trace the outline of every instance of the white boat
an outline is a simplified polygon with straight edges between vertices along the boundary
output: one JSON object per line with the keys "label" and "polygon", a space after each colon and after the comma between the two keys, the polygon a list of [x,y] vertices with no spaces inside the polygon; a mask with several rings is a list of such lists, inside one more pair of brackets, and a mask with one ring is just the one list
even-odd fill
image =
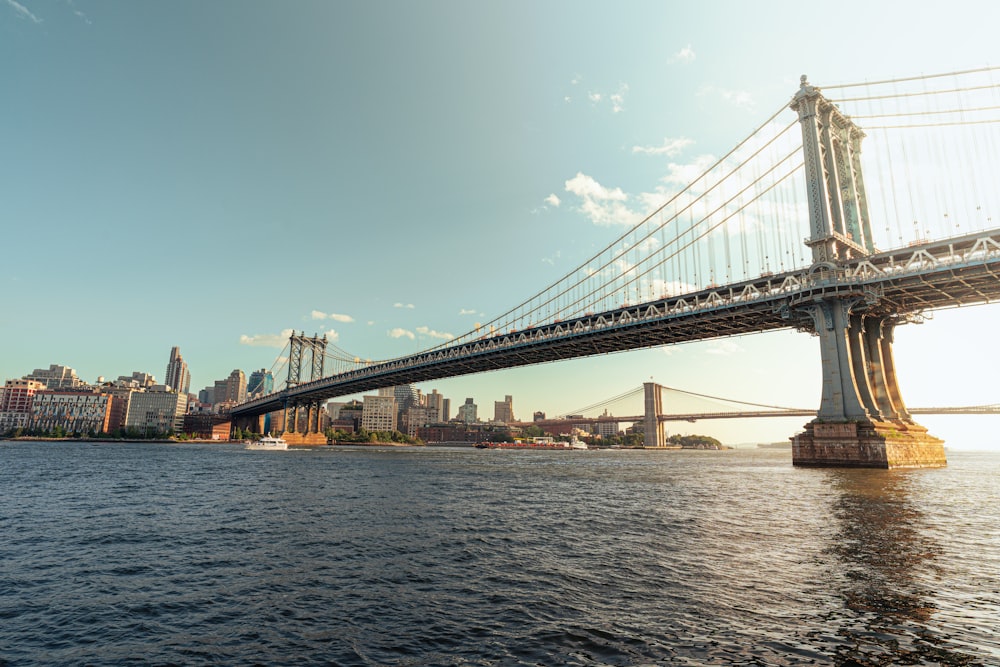
{"label": "white boat", "polygon": [[269,435],[266,435],[258,441],[251,441],[246,444],[245,449],[262,450],[287,450],[288,445],[286,441],[279,437],[273,437]]}
{"label": "white boat", "polygon": [[580,440],[574,435],[568,444],[568,449],[581,450],[588,450],[589,446],[584,442]]}

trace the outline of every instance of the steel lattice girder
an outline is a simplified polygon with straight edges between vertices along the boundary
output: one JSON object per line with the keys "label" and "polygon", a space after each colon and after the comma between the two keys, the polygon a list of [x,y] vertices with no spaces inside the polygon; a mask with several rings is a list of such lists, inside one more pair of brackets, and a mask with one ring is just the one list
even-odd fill
{"label": "steel lattice girder", "polygon": [[797,308],[824,299],[857,299],[858,307],[874,314],[907,316],[931,310],[1000,300],[1000,230],[986,232],[873,255],[837,265],[823,265],[609,311],[444,347],[299,385],[233,408],[233,415],[258,414],[280,409],[285,401],[324,400],[383,387],[637,349],[789,328],[811,331],[812,318]]}

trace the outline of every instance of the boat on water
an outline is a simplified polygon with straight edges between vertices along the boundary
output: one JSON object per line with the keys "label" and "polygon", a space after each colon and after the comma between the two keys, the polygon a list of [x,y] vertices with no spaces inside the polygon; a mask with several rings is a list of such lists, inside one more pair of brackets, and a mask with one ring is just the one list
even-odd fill
{"label": "boat on water", "polygon": [[258,441],[251,441],[246,444],[245,449],[260,450],[287,450],[288,445],[286,441],[279,437],[275,437],[268,435],[266,435]]}

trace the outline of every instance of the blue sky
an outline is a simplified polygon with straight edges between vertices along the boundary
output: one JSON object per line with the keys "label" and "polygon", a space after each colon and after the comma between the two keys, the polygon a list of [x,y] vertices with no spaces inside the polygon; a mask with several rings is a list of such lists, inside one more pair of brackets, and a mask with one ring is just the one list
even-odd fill
{"label": "blue sky", "polygon": [[[0,309],[0,380],[55,363],[72,366],[87,380],[145,371],[162,379],[170,350],[176,344],[190,365],[193,391],[227,376],[232,369],[271,368],[288,329],[327,334],[350,353],[375,360],[416,352],[492,318],[561,277],[622,231],[612,210],[593,207],[587,192],[617,192],[634,212],[673,164],[724,153],[791,98],[804,72],[816,86],[996,65],[998,6],[989,2],[952,2],[933,11],[905,2],[842,2],[836,6],[783,2],[348,2],[0,0],[0,57],[3,85],[0,131],[0,219],[4,308]],[[693,391],[797,408],[819,405],[819,346],[807,335],[785,332],[608,356],[429,383],[457,403],[472,395],[487,418],[494,402],[511,393],[519,418],[536,409],[558,415],[624,392],[648,379]],[[991,330],[1000,313],[989,306],[938,314],[932,322],[897,330],[896,357],[909,406],[1000,403]],[[783,439],[799,428],[802,419],[676,426],[678,431],[710,433],[730,442]],[[998,441],[994,418],[926,418],[921,421],[954,445],[980,446]]]}

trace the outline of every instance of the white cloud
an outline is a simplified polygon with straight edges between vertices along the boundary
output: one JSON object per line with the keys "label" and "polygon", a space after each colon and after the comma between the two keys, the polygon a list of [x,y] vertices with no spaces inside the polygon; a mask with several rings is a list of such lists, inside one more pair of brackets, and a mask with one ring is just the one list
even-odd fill
{"label": "white cloud", "polygon": [[628,208],[626,204],[628,197],[620,188],[609,189],[601,185],[593,178],[580,172],[575,177],[565,182],[565,187],[567,191],[579,197],[582,201],[580,210],[597,225],[622,224],[632,224],[638,221],[639,216]]}
{"label": "white cloud", "polygon": [[467,309],[463,308],[459,310],[459,315],[474,315],[478,312],[474,309]]}
{"label": "white cloud", "polygon": [[619,113],[624,110],[624,96],[629,88],[627,84],[622,84],[619,88],[618,92],[610,95],[610,100],[612,104],[612,113]]}
{"label": "white cloud", "polygon": [[597,92],[588,92],[588,98],[592,103],[596,103],[600,102],[603,97],[601,93]]}
{"label": "white cloud", "polygon": [[545,203],[554,207],[560,207],[561,201],[558,196],[553,193],[544,199]]}
{"label": "white cloud", "polygon": [[344,323],[350,323],[355,321],[353,317],[345,314],[331,313],[328,314],[321,311],[313,310],[310,317],[315,320],[320,320],[329,319]]}
{"label": "white cloud", "polygon": [[37,24],[42,22],[42,20],[25,7],[15,0],[6,0],[6,3],[17,12],[18,16],[23,19],[26,18]]}
{"label": "white cloud", "polygon": [[557,250],[552,257],[544,257],[540,260],[544,263],[554,266],[556,262],[561,256],[561,251]]}
{"label": "white cloud", "polygon": [[449,333],[435,331],[425,326],[417,327],[416,331],[418,334],[444,340],[453,340],[455,336]]}
{"label": "white cloud", "polygon": [[683,48],[672,56],[667,62],[671,64],[675,63],[689,64],[695,60],[696,55],[690,44],[688,44]]}
{"label": "white cloud", "polygon": [[72,10],[75,15],[89,25],[92,25],[92,23],[86,15],[76,7],[73,0],[67,0],[67,3]]}
{"label": "white cloud", "polygon": [[733,106],[743,109],[752,109],[755,104],[751,94],[745,91],[739,91],[724,89],[715,86],[707,85],[701,88],[696,94],[700,96],[716,96]]}
{"label": "white cloud", "polygon": [[668,163],[668,173],[660,179],[661,181],[669,185],[676,186],[683,188],[694,182],[698,178],[710,167],[718,160],[710,155],[703,155],[695,158],[691,162],[681,164],[673,163]]}
{"label": "white cloud", "polygon": [[334,342],[338,341],[340,337],[338,332],[334,329],[330,329],[323,332],[323,334],[329,342]]}
{"label": "white cloud", "polygon": [[294,333],[294,329],[286,329],[277,334],[259,334],[250,336],[244,335],[240,336],[240,344],[244,345],[262,347],[273,347],[282,348],[287,344],[290,336]]}
{"label": "white cloud", "polygon": [[686,138],[672,138],[666,137],[661,146],[633,146],[632,151],[635,154],[664,155],[671,157],[678,155],[685,148],[693,144],[693,140]]}
{"label": "white cloud", "polygon": [[410,303],[411,304],[404,304],[400,302],[398,302],[393,305],[394,308],[410,309],[414,309],[415,308],[414,304]]}
{"label": "white cloud", "polygon": [[411,340],[415,340],[415,334],[411,331],[397,327],[389,331],[388,330],[388,335],[392,338],[396,339],[405,337]]}
{"label": "white cloud", "polygon": [[731,340],[720,340],[714,342],[706,351],[707,354],[727,356],[743,351],[743,348]]}

